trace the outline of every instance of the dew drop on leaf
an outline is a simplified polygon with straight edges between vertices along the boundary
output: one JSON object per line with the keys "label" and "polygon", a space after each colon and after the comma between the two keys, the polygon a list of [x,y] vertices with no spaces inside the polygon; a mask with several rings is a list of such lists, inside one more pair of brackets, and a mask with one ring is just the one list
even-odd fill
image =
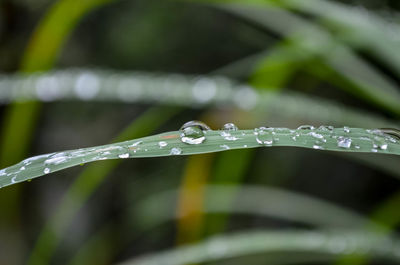
{"label": "dew drop on leaf", "polygon": [[134,143],[129,146],[130,147],[135,147],[143,143],[143,141],[138,141]]}
{"label": "dew drop on leaf", "polygon": [[207,131],[211,129],[204,123],[199,121],[192,121],[185,123],[180,129],[180,138],[183,143],[194,145],[200,144],[204,142],[206,138],[205,135],[204,131]]}
{"label": "dew drop on leaf", "polygon": [[254,135],[256,136],[256,140],[258,144],[267,145],[265,146],[270,146],[272,145],[274,141],[272,131],[273,133],[273,128],[259,127],[261,128],[256,128],[254,131]]}
{"label": "dew drop on leaf", "polygon": [[387,150],[388,147],[388,143],[387,143],[385,138],[384,137],[376,136],[373,139],[373,146],[374,148],[378,148],[382,150]]}
{"label": "dew drop on leaf", "polygon": [[322,125],[317,129],[324,131],[333,131],[334,127],[329,125]]}
{"label": "dew drop on leaf", "polygon": [[238,128],[235,124],[231,123],[227,123],[225,124],[224,124],[222,129],[225,131],[237,131],[238,129]]}
{"label": "dew drop on leaf", "polygon": [[338,147],[345,148],[347,149],[351,147],[352,141],[350,138],[340,136],[339,138],[338,136],[337,143]]}
{"label": "dew drop on leaf", "polygon": [[168,143],[164,141],[160,141],[158,144],[160,148],[162,148],[168,145]]}
{"label": "dew drop on leaf", "polygon": [[129,158],[129,153],[126,153],[118,155],[119,158]]}
{"label": "dew drop on leaf", "polygon": [[225,140],[231,141],[235,141],[239,139],[239,138],[236,137],[231,135],[232,134],[228,131],[221,131],[220,134]]}
{"label": "dew drop on leaf", "polygon": [[171,149],[170,154],[173,155],[179,155],[183,152],[182,151],[180,148],[176,147],[175,147]]}
{"label": "dew drop on leaf", "polygon": [[317,139],[323,139],[324,138],[323,135],[319,134],[315,132],[311,132],[308,134]]}
{"label": "dew drop on leaf", "polygon": [[43,174],[47,174],[50,173],[50,169],[49,168],[45,168],[43,172],[45,173]]}
{"label": "dew drop on leaf", "polygon": [[399,129],[391,128],[380,128],[379,131],[380,131],[384,134],[390,137],[391,138],[387,139],[394,143],[400,141],[400,131]]}

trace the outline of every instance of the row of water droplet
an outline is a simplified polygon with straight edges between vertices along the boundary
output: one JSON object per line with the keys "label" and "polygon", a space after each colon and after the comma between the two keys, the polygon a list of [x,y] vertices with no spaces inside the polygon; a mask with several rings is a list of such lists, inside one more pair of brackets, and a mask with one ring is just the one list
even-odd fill
{"label": "row of water droplet", "polygon": [[[254,131],[256,142],[261,145],[268,146],[272,146],[274,142],[278,142],[279,139],[276,135],[277,133],[281,135],[290,134],[293,141],[297,141],[301,136],[308,135],[315,139],[313,146],[313,148],[323,150],[328,137],[335,139],[338,148],[348,149],[352,148],[356,149],[360,149],[359,145],[353,143],[352,137],[350,136],[351,130],[350,128],[346,126],[342,128],[342,132],[344,135],[339,136],[333,133],[335,127],[323,125],[317,128],[311,125],[301,125],[295,130],[284,128],[275,128],[263,127],[255,128]],[[390,143],[397,143],[400,139],[400,131],[396,129],[381,128],[383,129],[365,130],[371,135],[368,137],[361,137],[360,140],[371,142],[371,152],[378,152],[378,150],[387,150]],[[181,141],[187,144],[195,145],[203,143],[206,138],[205,133],[211,129],[201,121],[190,121],[182,126],[181,130]],[[232,131],[237,131],[238,127],[232,123],[225,124],[220,132],[221,137],[228,141],[235,141],[241,139],[231,134]],[[231,149],[226,143],[219,146],[224,149]],[[340,128],[335,131],[340,133]],[[302,131],[307,131],[307,133],[302,133]]]}
{"label": "row of water droplet", "polygon": [[[396,129],[387,128],[362,131],[368,133],[368,136],[363,135],[358,138],[351,134],[351,129],[345,126],[341,129],[330,126],[321,126],[317,128],[310,125],[302,125],[295,130],[284,128],[277,128],[261,127],[253,129],[253,133],[257,144],[265,146],[270,146],[280,141],[279,137],[288,136],[293,142],[302,141],[300,145],[309,145],[310,137],[315,140],[311,146],[315,149],[323,150],[327,144],[327,139],[336,141],[336,146],[342,149],[349,149],[356,150],[361,149],[359,145],[354,143],[354,139],[364,142],[369,142],[371,152],[388,151],[390,144],[398,144],[400,141],[400,131]],[[0,177],[5,176],[11,178],[11,183],[19,182],[26,179],[18,178],[19,174],[29,168],[34,164],[35,167],[42,166],[44,175],[50,173],[54,170],[59,170],[62,164],[69,162],[73,159],[77,159],[83,163],[99,160],[114,158],[129,158],[131,154],[140,151],[146,152],[148,150],[139,148],[143,141],[137,141],[126,147],[115,145],[110,145],[99,148],[92,148],[80,149],[67,152],[52,153],[29,158],[12,167],[12,170],[4,169],[0,171]],[[180,129],[180,141],[189,145],[200,145],[206,142],[207,133],[211,131],[210,127],[200,121],[191,121],[184,124]],[[243,131],[238,133],[238,127],[232,123],[226,123],[218,133],[227,142],[220,145],[221,150],[226,150],[231,149],[228,143],[237,141],[247,134]],[[181,155],[183,152],[181,148],[177,146],[172,146],[169,150],[169,155]],[[157,144],[160,149],[168,148],[168,141],[159,141]],[[248,147],[245,143],[242,148]]]}

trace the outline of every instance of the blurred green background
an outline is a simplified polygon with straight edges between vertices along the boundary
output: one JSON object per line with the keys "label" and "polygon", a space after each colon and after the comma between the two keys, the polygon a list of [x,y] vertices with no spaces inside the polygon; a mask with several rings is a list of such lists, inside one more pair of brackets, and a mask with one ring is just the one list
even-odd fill
{"label": "blurred green background", "polygon": [[[276,111],[244,109],[229,105],[213,104],[193,108],[159,102],[136,102],[132,103],[67,100],[50,102],[10,103],[1,105],[1,132],[0,161],[3,168],[33,155],[108,143],[115,139],[124,140],[177,129],[188,120],[202,120],[215,129],[230,121],[242,128],[261,126],[280,126],[294,128],[302,124],[366,127],[378,127],[388,122],[399,126],[400,108],[400,24],[400,1],[391,0],[350,1],[306,0],[260,1],[84,0],[1,0],[0,5],[0,70],[4,79],[15,74],[75,68],[108,69],[115,71],[134,71],[199,75],[223,75],[263,91],[300,94],[311,101],[298,105],[282,100],[281,108]],[[316,208],[312,203],[304,203],[301,208],[291,203],[291,195],[298,193],[348,209],[351,214],[362,215],[383,225],[389,231],[396,232],[400,218],[400,199],[399,190],[400,158],[383,155],[350,155],[293,148],[263,148],[256,150],[243,150],[196,156],[104,161],[66,170],[0,190],[0,264],[113,264],[150,252],[154,253],[189,243],[200,242],[211,235],[258,229],[280,230],[297,229],[316,231],[321,227],[317,220],[325,215],[324,227],[333,228],[349,225],[329,207]],[[214,264],[398,264],[384,257],[348,258],[324,258],[295,252],[291,259],[284,250],[225,259]],[[342,117],[354,110],[379,122],[364,123],[355,119],[315,119],[306,112],[324,112],[325,101],[343,110]],[[207,185],[234,188],[221,192],[209,204],[221,204],[225,211],[207,212]],[[252,196],[253,190],[240,194],[240,190],[247,187],[265,188],[265,196],[274,188],[287,192],[281,196],[265,197],[268,201]],[[244,201],[244,196],[259,207],[250,214],[234,210],[235,200]],[[286,214],[279,214],[267,207],[266,214],[261,214],[264,203],[273,205]],[[178,193],[168,199],[156,197],[168,191]],[[292,117],[283,114],[292,108],[300,114]],[[304,218],[297,217],[303,211]]]}

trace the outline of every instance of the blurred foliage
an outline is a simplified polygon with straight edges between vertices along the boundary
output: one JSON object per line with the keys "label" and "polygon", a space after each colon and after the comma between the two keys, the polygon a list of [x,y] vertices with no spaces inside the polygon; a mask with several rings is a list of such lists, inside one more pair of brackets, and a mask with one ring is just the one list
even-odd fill
{"label": "blurred foliage", "polygon": [[[1,146],[3,167],[27,156],[108,143],[118,135],[123,138],[178,129],[187,120],[204,119],[215,129],[227,122],[235,122],[239,127],[274,126],[294,127],[306,123],[378,127],[384,124],[398,127],[400,105],[398,39],[400,2],[393,0],[353,0],[349,1],[315,0],[306,1],[288,0],[217,1],[129,0],[97,1],[1,0],[0,5],[0,70],[3,74],[0,81],[2,87],[12,86],[3,81],[12,79],[23,71],[80,68],[112,69],[110,77],[139,71],[154,72],[152,91],[158,91],[158,73],[203,74],[223,75],[258,89],[257,95],[267,103],[260,108],[248,109],[218,102],[194,107],[186,100],[178,104],[186,108],[179,112],[173,102],[161,107],[157,100],[149,101],[141,99],[132,102],[83,100],[78,98],[45,103],[34,113],[34,108],[12,110],[8,104],[1,105],[1,136],[9,135],[13,138]],[[366,229],[396,234],[399,226],[399,158],[374,155],[342,155],[326,152],[278,147],[261,149],[253,152],[231,151],[207,157],[130,159],[117,166],[106,161],[58,172],[31,182],[0,189],[0,264],[26,264],[30,258],[31,264],[114,264],[151,252],[159,253],[161,258],[171,252],[178,256],[171,263],[180,261],[213,263],[216,251],[235,245],[249,255],[225,259],[222,264],[265,264],[269,261],[279,264],[332,264],[343,253],[339,251],[333,256],[294,252],[284,247],[276,252],[256,251],[265,241],[246,243],[247,231],[253,229],[273,231],[278,241],[297,234],[283,233],[282,229],[299,229],[306,236],[313,232],[320,233],[318,222],[326,216],[337,216],[327,227],[345,223],[349,215],[366,220],[370,214],[375,226],[365,225]],[[376,255],[390,246],[374,242],[370,255],[340,260],[342,264],[399,264]],[[191,249],[205,248],[212,251],[198,259],[181,259],[189,248],[180,253],[182,247],[176,248],[176,242],[198,241]],[[185,195],[161,197],[169,191],[185,191],[192,177],[198,180],[196,208]],[[196,225],[192,226],[174,211],[182,208],[204,210],[196,214]],[[206,186],[215,183],[226,189],[217,196],[207,193]],[[253,192],[240,192],[250,185],[262,191],[254,203]],[[250,208],[245,202],[257,206],[251,214],[239,213],[238,208]],[[37,90],[37,82],[28,78],[24,85]],[[205,239],[210,235],[221,234],[222,241]],[[347,248],[337,233],[336,247]],[[295,196],[299,192],[311,198],[303,201]],[[343,215],[335,213],[341,206],[347,209]],[[124,134],[124,128],[135,128],[139,123],[139,128]],[[208,212],[209,206],[221,207],[218,211]],[[285,191],[278,196],[268,188]],[[270,212],[262,214],[264,200],[269,200],[264,207]],[[281,214],[273,215],[275,205]],[[327,201],[325,206],[314,201]],[[145,203],[148,198],[153,198],[152,203]],[[102,82],[109,84],[105,75]],[[245,103],[247,97],[238,97]]]}

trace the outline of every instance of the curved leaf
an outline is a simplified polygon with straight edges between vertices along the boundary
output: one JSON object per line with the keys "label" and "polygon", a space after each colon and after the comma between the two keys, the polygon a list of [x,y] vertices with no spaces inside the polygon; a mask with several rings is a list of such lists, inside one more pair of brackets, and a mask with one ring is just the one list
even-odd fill
{"label": "curved leaf", "polygon": [[328,232],[314,231],[267,231],[259,230],[257,231],[245,232],[221,236],[216,236],[197,244],[182,247],[136,258],[120,263],[118,265],[137,265],[180,264],[197,263],[211,261],[261,253],[278,251],[291,252],[305,252],[315,256],[315,253],[323,253],[327,255],[337,255],[362,254],[366,252],[378,257],[398,261],[400,260],[398,254],[400,241],[365,232],[349,231],[332,231]]}
{"label": "curved leaf", "polygon": [[286,146],[310,148],[321,150],[389,154],[400,155],[400,141],[377,130],[369,130],[358,128],[342,128],[330,129],[323,127],[316,129],[307,126],[294,130],[283,128],[257,128],[253,130],[240,130],[229,132],[228,136],[224,131],[204,131],[206,139],[202,144],[186,144],[181,141],[179,131],[174,131],[123,142],[94,147],[66,151],[41,155],[26,159],[17,164],[0,171],[0,187],[7,186],[77,165],[100,160],[126,158],[155,157],[177,155],[187,155],[225,151],[229,149],[237,149],[252,148],[264,146]]}

